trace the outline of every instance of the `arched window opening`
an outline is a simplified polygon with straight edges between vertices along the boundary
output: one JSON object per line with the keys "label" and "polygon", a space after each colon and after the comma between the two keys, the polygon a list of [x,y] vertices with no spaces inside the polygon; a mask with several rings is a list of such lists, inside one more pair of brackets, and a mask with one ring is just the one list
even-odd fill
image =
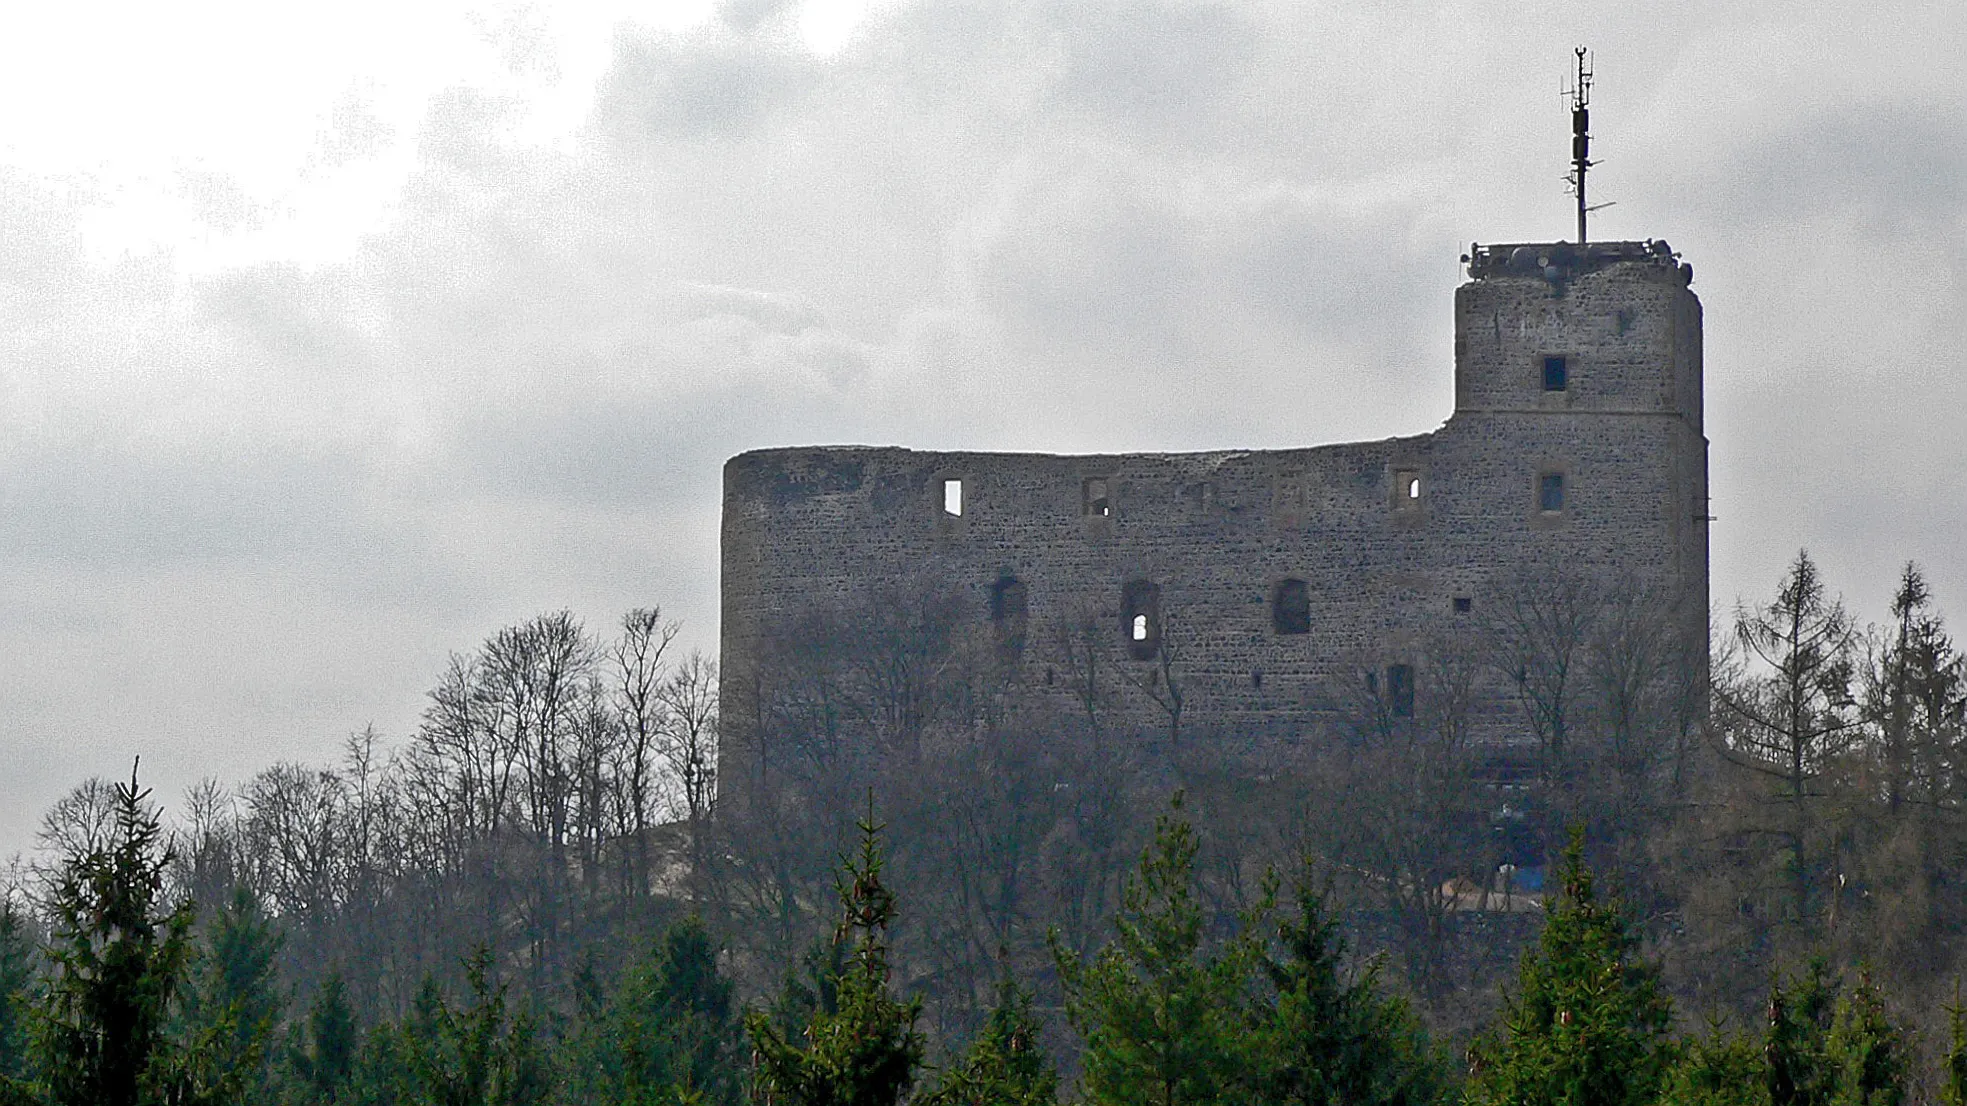
{"label": "arched window opening", "polygon": [[1123,635],[1130,655],[1136,660],[1149,660],[1156,656],[1160,649],[1162,628],[1159,607],[1159,586],[1148,581],[1133,581],[1124,585],[1122,595],[1122,619]]}

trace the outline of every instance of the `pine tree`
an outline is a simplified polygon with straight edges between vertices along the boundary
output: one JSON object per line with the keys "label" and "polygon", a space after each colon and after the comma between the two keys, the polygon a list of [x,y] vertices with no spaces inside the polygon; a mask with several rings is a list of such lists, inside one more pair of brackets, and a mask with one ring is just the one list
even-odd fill
{"label": "pine tree", "polygon": [[1953,1004],[1947,1008],[1949,1027],[1949,1042],[1940,1074],[1941,1100],[1946,1106],[1967,1106],[1967,1008],[1963,1008],[1960,1002],[1958,982],[1956,982],[1956,992]]}
{"label": "pine tree", "polygon": [[1767,1089],[1771,1106],[1827,1106],[1832,1101],[1837,1081],[1836,1065],[1830,1047],[1830,1034],[1842,985],[1822,958],[1815,958],[1794,982],[1786,985],[1780,978],[1772,987],[1765,1052]]}
{"label": "pine tree", "polygon": [[879,844],[880,827],[871,814],[857,824],[862,836],[857,856],[844,862],[837,889],[846,915],[835,935],[835,945],[850,947],[842,973],[836,978],[837,1010],[816,1009],[804,1031],[805,1044],[798,1044],[766,1014],[755,1011],[745,1019],[756,1057],[755,1086],[762,1100],[774,1106],[896,1106],[914,1083],[925,1045],[915,1025],[920,1013],[920,1000],[897,1001],[891,994],[886,931],[896,915],[895,897],[881,882],[883,859]]}
{"label": "pine tree", "polygon": [[527,1014],[509,1015],[506,986],[494,982],[491,955],[482,945],[465,963],[470,1004],[454,1008],[428,978],[405,1022],[397,1029],[395,1046],[381,1048],[386,1060],[392,1052],[402,1074],[384,1082],[397,1090],[397,1101],[418,1106],[536,1106],[549,1100],[552,1081],[548,1064],[539,1047],[533,1021]]}
{"label": "pine tree", "polygon": [[594,1007],[573,1047],[581,1058],[571,1076],[574,1099],[618,1104],[667,1103],[689,1098],[711,1104],[735,1104],[739,1098],[738,1026],[732,985],[717,966],[718,948],[700,918],[693,917],[670,926],[611,999],[596,995],[583,1001]]}
{"label": "pine tree", "polygon": [[269,1042],[286,1005],[277,985],[275,961],[283,940],[248,889],[239,886],[230,902],[212,913],[194,963],[191,986],[185,989],[184,1033],[200,1063],[199,1082],[213,1088],[224,1088],[223,1096],[251,1102],[265,1101],[269,1092]]}
{"label": "pine tree", "polygon": [[28,1029],[33,978],[33,944],[28,933],[26,920],[10,894],[0,894],[0,1106],[26,1100],[30,1041]]}
{"label": "pine tree", "polygon": [[1668,1106],[1768,1106],[1768,1088],[1764,1070],[1765,1058],[1754,1039],[1726,1032],[1718,1020],[1709,1023],[1707,1036],[1684,1042],[1669,1078],[1662,1102]]}
{"label": "pine tree", "polygon": [[1249,1080],[1244,1035],[1248,1017],[1247,1002],[1255,956],[1250,942],[1239,940],[1211,956],[1204,953],[1203,913],[1193,886],[1193,867],[1198,844],[1194,829],[1181,814],[1179,794],[1170,812],[1158,817],[1155,836],[1124,888],[1113,941],[1086,964],[1054,943],[1053,950],[1065,996],[1066,1015],[1085,1041],[1082,1082],[1086,1101],[1101,1106],[1186,1106],[1239,1101],[1237,1090]]}
{"label": "pine tree", "polygon": [[107,841],[66,856],[52,895],[53,941],[49,951],[53,973],[39,1029],[38,1048],[49,1106],[147,1106],[168,1100],[179,1102],[200,1098],[186,1076],[184,1061],[165,1032],[189,960],[190,903],[166,903],[163,882],[169,860],[158,818],[133,771],[131,782],[114,786],[113,829]]}
{"label": "pine tree", "polygon": [[1833,1101],[1840,1106],[1901,1106],[1907,1095],[1909,1045],[1903,1032],[1888,1019],[1882,995],[1871,981],[1868,973],[1860,973],[1858,985],[1845,993],[1838,1002],[1828,1042],[1828,1050],[1837,1071]]}
{"label": "pine tree", "polygon": [[1308,877],[1298,883],[1296,917],[1279,920],[1276,949],[1265,955],[1261,969],[1275,992],[1275,1005],[1253,1035],[1255,1088],[1261,1102],[1310,1106],[1422,1106],[1441,1099],[1444,1081],[1419,1021],[1404,1001],[1380,994],[1378,960],[1350,981],[1342,968],[1347,944]]}
{"label": "pine tree", "polygon": [[1637,958],[1638,939],[1630,932],[1616,899],[1600,900],[1583,859],[1583,833],[1575,832],[1562,860],[1562,894],[1552,906],[1538,947],[1525,955],[1516,993],[1507,1003],[1500,1035],[1478,1043],[1473,1050],[1468,1097],[1477,1106],[1650,1106],[1661,1090],[1672,1052],[1667,1036],[1672,1017],[1670,1002],[1660,988],[1655,968]]}
{"label": "pine tree", "polygon": [[345,983],[339,971],[332,971],[322,980],[310,1005],[305,1028],[305,1040],[293,1049],[290,1065],[299,1079],[302,1101],[323,1106],[343,1101],[354,1073],[358,1042],[358,1035],[353,1011],[347,999]]}
{"label": "pine tree", "polygon": [[944,1072],[935,1090],[922,1099],[923,1106],[1052,1106],[1057,1102],[1058,1072],[1038,1044],[1042,1026],[1032,1008],[1032,996],[1008,976],[1000,982],[997,1003],[959,1065]]}

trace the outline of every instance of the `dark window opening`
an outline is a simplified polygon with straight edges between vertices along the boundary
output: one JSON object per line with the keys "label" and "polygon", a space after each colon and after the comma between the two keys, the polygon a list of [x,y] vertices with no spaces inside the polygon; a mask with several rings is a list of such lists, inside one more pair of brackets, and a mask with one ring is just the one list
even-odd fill
{"label": "dark window opening", "polygon": [[1136,660],[1149,660],[1157,655],[1160,645],[1161,626],[1159,608],[1159,586],[1148,581],[1133,581],[1124,585],[1122,595],[1122,622],[1123,636],[1130,655]]}
{"label": "dark window opening", "polygon": [[1542,512],[1549,513],[1561,512],[1565,506],[1565,478],[1563,473],[1545,473],[1540,476],[1538,498],[1539,508]]}
{"label": "dark window opening", "polygon": [[1387,699],[1390,712],[1394,717],[1408,718],[1413,716],[1415,703],[1414,672],[1412,665],[1394,664],[1387,668]]}
{"label": "dark window opening", "polygon": [[1293,578],[1279,582],[1274,591],[1272,604],[1274,630],[1280,634],[1308,634],[1310,629],[1310,611],[1308,585],[1304,580]]}
{"label": "dark window opening", "polygon": [[1014,576],[1003,576],[990,586],[990,614],[993,622],[1002,623],[1023,618],[1027,610],[1027,586]]}
{"label": "dark window opening", "polygon": [[1251,672],[1251,685],[1254,690],[1262,690],[1264,677],[1261,670],[1256,670]]}
{"label": "dark window opening", "polygon": [[1001,662],[1009,664],[1014,663],[1022,656],[1026,637],[1027,589],[1022,581],[1007,573],[991,585],[989,592],[989,610],[995,632],[998,655]]}
{"label": "dark window opening", "polygon": [[963,480],[952,478],[943,480],[943,512],[949,516],[960,517],[963,513]]}
{"label": "dark window opening", "polygon": [[1453,599],[1453,608],[1456,613],[1461,614],[1470,613],[1472,609],[1472,601],[1471,597],[1462,597],[1458,596]]}
{"label": "dark window opening", "polygon": [[1562,356],[1545,356],[1543,360],[1543,390],[1549,392],[1562,392],[1568,389],[1568,368],[1567,359]]}
{"label": "dark window opening", "polygon": [[1109,491],[1109,481],[1105,478],[1089,478],[1084,481],[1082,492],[1082,513],[1089,517],[1111,517],[1112,507]]}
{"label": "dark window opening", "polygon": [[1045,673],[1045,682],[1046,686],[1053,686],[1055,682],[1055,669],[1048,667]]}

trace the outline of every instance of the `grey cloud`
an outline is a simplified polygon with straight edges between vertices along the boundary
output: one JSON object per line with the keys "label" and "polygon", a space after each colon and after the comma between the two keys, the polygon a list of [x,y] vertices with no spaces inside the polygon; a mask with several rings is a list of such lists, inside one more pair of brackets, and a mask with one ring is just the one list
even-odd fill
{"label": "grey cloud", "polygon": [[1157,133],[1209,120],[1239,88],[1256,50],[1258,31],[1229,5],[1170,4],[1144,0],[1120,2],[1074,0],[1049,6],[1044,15],[1062,55],[1060,70],[1049,98],[1053,107],[1094,112],[1133,130]]}
{"label": "grey cloud", "polygon": [[718,15],[726,25],[740,31],[752,31],[769,22],[787,15],[796,8],[796,0],[719,0]]}
{"label": "grey cloud", "polygon": [[613,68],[597,90],[596,117],[607,132],[632,140],[744,138],[757,134],[776,116],[790,107],[820,79],[817,63],[781,43],[750,37],[736,38],[705,32],[679,36],[651,36],[624,32],[618,36]]}
{"label": "grey cloud", "polygon": [[1959,236],[1958,219],[1967,202],[1967,106],[1957,103],[1887,102],[1827,105],[1785,121],[1779,129],[1747,137],[1724,161],[1705,168],[1700,177],[1702,195],[1688,197],[1694,207],[1713,205],[1712,218],[1748,225],[1831,214],[1854,217],[1872,234],[1918,236],[1941,230]]}

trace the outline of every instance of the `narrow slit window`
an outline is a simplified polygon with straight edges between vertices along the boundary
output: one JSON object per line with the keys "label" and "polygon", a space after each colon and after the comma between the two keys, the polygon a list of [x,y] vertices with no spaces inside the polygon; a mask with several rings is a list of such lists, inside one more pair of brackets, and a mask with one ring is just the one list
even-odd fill
{"label": "narrow slit window", "polygon": [[1149,640],[1149,628],[1148,619],[1145,614],[1136,614],[1132,619],[1130,631],[1130,641],[1137,643],[1143,643]]}
{"label": "narrow slit window", "polygon": [[963,480],[954,478],[943,480],[943,513],[949,516],[958,517],[963,516],[964,498]]}
{"label": "narrow slit window", "polygon": [[1111,517],[1112,509],[1108,480],[1104,478],[1088,478],[1083,484],[1082,513],[1089,517]]}
{"label": "narrow slit window", "polygon": [[1565,507],[1565,477],[1563,473],[1551,472],[1539,475],[1538,504],[1541,513],[1561,513]]}
{"label": "narrow slit window", "polygon": [[1387,697],[1390,713],[1395,717],[1408,718],[1413,716],[1415,705],[1414,670],[1410,664],[1393,664],[1387,668]]}
{"label": "narrow slit window", "polygon": [[1027,589],[1024,582],[1006,571],[991,585],[989,591],[989,612],[993,626],[999,658],[1005,662],[1014,662],[1022,656],[1027,632]]}
{"label": "narrow slit window", "polygon": [[1545,356],[1543,360],[1543,390],[1547,392],[1562,392],[1568,390],[1568,362],[1565,356]]}

